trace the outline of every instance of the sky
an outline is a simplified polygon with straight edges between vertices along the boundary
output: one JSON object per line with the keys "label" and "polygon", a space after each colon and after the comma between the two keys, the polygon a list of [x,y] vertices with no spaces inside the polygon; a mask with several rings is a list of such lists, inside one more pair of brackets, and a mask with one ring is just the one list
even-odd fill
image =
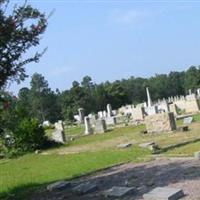
{"label": "sky", "polygon": [[[200,65],[200,1],[146,1],[106,0],[90,1],[83,0],[77,1],[69,0],[27,0],[31,5],[48,14],[54,11],[52,16],[49,19],[49,23],[46,31],[42,38],[39,46],[34,50],[41,51],[48,46],[48,49],[41,59],[39,63],[29,63],[25,68],[29,77],[21,84],[12,83],[8,89],[16,94],[20,88],[29,86],[31,75],[36,72],[42,74],[48,82],[50,87],[54,90],[57,88],[62,91],[70,88],[74,80],[80,82],[84,76],[89,75],[95,83],[118,80],[132,76],[149,77],[158,74],[185,70],[192,65]],[[10,8],[16,3],[20,4],[25,1],[11,0]]]}

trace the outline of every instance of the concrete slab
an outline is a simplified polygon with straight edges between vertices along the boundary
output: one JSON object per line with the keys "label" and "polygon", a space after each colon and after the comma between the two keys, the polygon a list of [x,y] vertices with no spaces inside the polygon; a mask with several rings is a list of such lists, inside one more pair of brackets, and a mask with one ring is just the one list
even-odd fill
{"label": "concrete slab", "polygon": [[184,118],[183,123],[184,124],[191,124],[193,120],[193,117],[186,117],[188,118]]}
{"label": "concrete slab", "polygon": [[148,143],[143,143],[139,144],[139,147],[144,148],[149,148],[149,146],[155,145],[155,142],[146,142]]}
{"label": "concrete slab", "polygon": [[133,193],[135,190],[135,188],[131,187],[119,187],[115,186],[109,189],[104,192],[104,196],[109,197],[113,197],[118,198],[116,197],[120,198],[118,197],[124,197],[126,195]]}
{"label": "concrete slab", "polygon": [[116,146],[119,148],[126,148],[132,146],[132,143],[123,143],[125,144],[120,144]]}
{"label": "concrete slab", "polygon": [[83,183],[79,185],[74,188],[73,187],[73,192],[78,194],[81,195],[93,192],[97,190],[98,189],[96,184],[95,184],[88,182],[87,183]]}
{"label": "concrete slab", "polygon": [[152,190],[152,191],[148,193],[143,195],[144,200],[177,200],[184,196],[184,194],[182,190],[180,189],[165,187],[158,187]]}

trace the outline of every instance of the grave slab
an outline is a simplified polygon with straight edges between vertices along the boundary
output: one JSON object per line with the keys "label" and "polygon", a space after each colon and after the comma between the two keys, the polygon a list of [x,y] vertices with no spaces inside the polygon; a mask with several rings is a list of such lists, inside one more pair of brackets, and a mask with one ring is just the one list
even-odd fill
{"label": "grave slab", "polygon": [[109,189],[104,192],[104,196],[109,197],[113,197],[117,198],[124,197],[126,195],[128,195],[134,192],[135,190],[135,188],[131,187],[121,187],[115,186]]}
{"label": "grave slab", "polygon": [[193,117],[186,117],[185,119],[184,117],[183,124],[191,124],[193,120]]}
{"label": "grave slab", "polygon": [[180,189],[165,187],[158,187],[152,190],[152,191],[148,193],[143,195],[144,200],[177,200],[184,196],[184,194],[182,190]]}
{"label": "grave slab", "polygon": [[54,190],[58,190],[67,188],[71,186],[71,184],[69,182],[65,181],[60,181],[53,183],[47,186],[47,190],[51,191]]}
{"label": "grave slab", "polygon": [[143,143],[139,144],[139,147],[144,148],[148,148],[150,146],[155,145],[155,142],[146,142],[148,143]]}
{"label": "grave slab", "polygon": [[116,146],[119,148],[126,148],[132,146],[132,143],[123,143],[125,144],[120,144]]}
{"label": "grave slab", "polygon": [[88,183],[90,182],[86,183],[83,183],[79,185],[74,188],[73,187],[73,192],[78,194],[81,195],[93,192],[97,190],[97,185],[92,183]]}

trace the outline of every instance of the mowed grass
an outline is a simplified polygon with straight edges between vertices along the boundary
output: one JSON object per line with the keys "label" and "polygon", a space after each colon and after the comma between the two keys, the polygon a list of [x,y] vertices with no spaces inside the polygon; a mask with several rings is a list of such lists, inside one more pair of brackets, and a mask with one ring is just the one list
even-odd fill
{"label": "mowed grass", "polygon": [[[175,144],[194,139],[200,138],[200,134],[199,130],[200,124],[200,115],[194,116],[194,122],[189,125],[189,132],[177,132],[177,131],[169,133],[153,134],[143,134],[141,131],[145,129],[145,125],[134,126],[128,126],[119,128],[111,129],[104,134],[99,134],[81,137],[69,142],[69,143],[58,148],[48,150],[43,152],[45,155],[28,154],[20,158],[5,160],[7,159],[0,160],[0,199],[9,196],[8,194],[16,194],[7,199],[27,199],[27,194],[40,186],[43,186],[51,182],[63,179],[69,179],[85,173],[104,168],[118,163],[132,161],[136,163],[150,157],[150,151],[137,147],[141,143],[155,141],[162,149],[166,146]],[[162,154],[164,155],[178,155],[180,156],[191,155],[196,151],[200,150],[200,142],[196,142],[183,146],[182,147],[174,148]],[[74,133],[71,135],[82,135],[82,127],[72,127],[72,131],[68,127],[68,132]],[[121,150],[116,147],[119,143],[132,142],[134,146]],[[180,120],[177,125],[183,125]]]}
{"label": "mowed grass", "polygon": [[200,141],[196,141],[198,142],[195,142],[181,146],[181,147],[174,148],[165,152],[164,155],[175,156],[193,156],[194,154],[194,152],[200,151]]}
{"label": "mowed grass", "polygon": [[[1,198],[11,195],[10,199],[23,199],[27,194],[38,186],[44,185],[57,180],[70,178],[89,172],[119,163],[124,162],[132,161],[137,162],[146,157],[151,153],[147,150],[143,150],[137,147],[134,147],[123,150],[108,151],[104,150],[96,152],[90,152],[78,154],[64,155],[37,155],[31,154],[21,157],[17,159],[5,160],[0,160],[0,198]],[[10,194],[16,194],[13,196]]]}

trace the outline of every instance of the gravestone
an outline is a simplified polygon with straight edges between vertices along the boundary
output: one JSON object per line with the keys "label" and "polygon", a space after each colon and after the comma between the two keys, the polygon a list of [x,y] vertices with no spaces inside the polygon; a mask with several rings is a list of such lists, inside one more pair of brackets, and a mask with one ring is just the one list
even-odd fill
{"label": "gravestone", "polygon": [[52,124],[47,120],[43,122],[43,126],[46,127],[48,127]]}
{"label": "gravestone", "polygon": [[184,118],[183,123],[184,124],[191,124],[193,120],[193,117],[186,117],[188,118]]}
{"label": "gravestone", "polygon": [[94,192],[98,189],[96,184],[95,184],[88,182],[86,183],[82,183],[74,188],[73,187],[73,192],[78,194],[81,195],[89,193]]}
{"label": "gravestone", "polygon": [[101,119],[104,118],[103,113],[103,111],[99,111],[98,113],[98,117]]}
{"label": "gravestone", "polygon": [[145,117],[145,121],[146,129],[148,133],[158,132],[171,131],[176,130],[176,124],[174,116],[174,114],[170,112],[171,113],[161,113],[153,115],[147,116]]}
{"label": "gravestone", "polygon": [[60,119],[59,121],[55,123],[55,129],[56,129],[52,134],[52,139],[57,142],[61,143],[65,143],[66,142],[66,138],[64,132],[64,126],[62,121]]}
{"label": "gravestone", "polygon": [[114,116],[110,117],[108,117],[104,120],[106,120],[106,124],[109,125],[116,125],[116,117]]}
{"label": "gravestone", "polygon": [[112,108],[110,104],[107,104],[107,116],[110,117],[112,116]]}
{"label": "gravestone", "polygon": [[121,187],[115,186],[107,190],[103,193],[105,197],[108,197],[121,198],[127,195],[129,195],[133,193],[134,193],[135,189],[136,188],[130,187]]}
{"label": "gravestone", "polygon": [[83,108],[79,108],[78,110],[80,123],[84,123],[84,116],[85,118],[84,109]]}
{"label": "gravestone", "polygon": [[183,197],[184,195],[183,191],[180,189],[165,187],[158,187],[154,189],[148,193],[143,195],[144,200],[177,200]]}
{"label": "gravestone", "polygon": [[149,115],[154,115],[158,113],[158,106],[149,106],[151,107],[146,107],[145,110],[146,114]]}
{"label": "gravestone", "polygon": [[84,119],[85,129],[85,135],[89,135],[93,133],[93,131],[91,127],[90,120],[90,118],[89,117],[85,117]]}
{"label": "gravestone", "polygon": [[145,111],[144,107],[135,107],[137,108],[132,108],[131,113],[132,118],[134,121],[139,120],[144,120],[145,112]]}
{"label": "gravestone", "polygon": [[98,119],[97,121],[96,119],[95,126],[95,133],[105,133],[107,128],[106,125],[105,120],[103,119]]}

